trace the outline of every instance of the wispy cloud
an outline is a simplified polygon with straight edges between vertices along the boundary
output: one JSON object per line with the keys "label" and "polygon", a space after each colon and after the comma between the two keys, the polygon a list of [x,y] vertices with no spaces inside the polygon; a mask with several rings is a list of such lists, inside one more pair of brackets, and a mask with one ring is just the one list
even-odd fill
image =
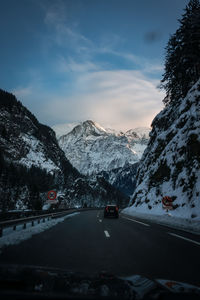
{"label": "wispy cloud", "polygon": [[94,46],[91,40],[86,37],[78,31],[77,27],[79,26],[77,22],[70,23],[68,16],[68,11],[66,5],[63,1],[58,1],[51,5],[46,7],[45,10],[44,23],[50,30],[49,40],[59,46],[68,48],[73,46],[74,52],[86,51],[92,47],[93,48]]}
{"label": "wispy cloud", "polygon": [[71,57],[66,58],[62,56],[59,56],[56,64],[57,66],[57,71],[60,72],[71,72],[80,73],[84,73],[92,71],[96,71],[101,69],[101,67],[95,63],[94,63],[91,61],[83,61],[79,62],[74,59]]}
{"label": "wispy cloud", "polygon": [[113,128],[126,130],[138,126],[150,126],[151,122],[154,117],[162,108],[162,104],[161,100],[164,95],[155,88],[159,81],[154,80],[150,81],[146,78],[138,71],[127,71],[119,70],[117,71],[102,71],[90,73],[88,75],[77,77],[75,85],[77,88],[72,97],[67,97],[63,94],[58,97],[51,97],[48,105],[48,109],[45,113],[45,117],[48,122],[53,119],[60,123],[64,122],[68,119],[69,122],[75,121],[79,122],[88,119],[92,119],[105,126],[112,126]]}
{"label": "wispy cloud", "polygon": [[29,86],[25,87],[19,87],[15,89],[12,90],[12,92],[16,97],[21,98],[31,95],[32,95],[33,91],[33,87],[32,86]]}
{"label": "wispy cloud", "polygon": [[[77,56],[83,60],[87,60],[85,64],[89,66],[93,64],[90,60],[92,61],[94,57],[98,55],[107,54],[122,58],[127,61],[134,66],[134,69],[138,68],[146,73],[159,73],[163,71],[163,65],[157,60],[149,60],[143,57],[124,51],[119,50],[121,45],[123,45],[125,42],[124,38],[114,33],[110,34],[106,33],[95,43],[79,31],[78,22],[70,23],[68,19],[67,10],[64,1],[59,1],[59,2],[47,7],[46,12],[44,18],[44,22],[47,26],[51,28],[51,33],[50,38],[51,42],[61,47],[72,48],[75,58],[65,58],[65,61],[68,60],[69,70],[71,64],[72,68],[77,64],[76,59]],[[77,67],[77,72],[79,69]]]}
{"label": "wispy cloud", "polygon": [[[58,48],[53,62],[51,61],[52,72],[61,79],[61,84],[59,84],[59,89],[55,89],[51,92],[45,89],[43,85],[44,78],[40,77],[37,81],[34,77],[26,87],[17,87],[14,92],[20,98],[24,100],[24,104],[34,112],[41,122],[53,125],[57,123],[76,122],[92,119],[106,127],[109,126],[120,130],[127,130],[134,127],[143,126],[150,126],[153,118],[162,108],[162,100],[164,97],[164,93],[157,90],[158,80],[152,79],[163,70],[163,66],[156,60],[152,61],[120,49],[120,44],[124,42],[123,38],[117,35],[106,35],[100,39],[95,43],[80,32],[77,23],[70,24],[65,5],[63,1],[59,1],[52,5],[45,8],[44,24],[49,28],[49,39],[52,44]],[[111,61],[106,61],[106,55],[123,60],[130,65],[128,69],[121,67],[113,66]],[[69,86],[69,78],[74,83]],[[37,97],[37,106],[34,104]],[[45,46],[49,48],[49,43]]]}

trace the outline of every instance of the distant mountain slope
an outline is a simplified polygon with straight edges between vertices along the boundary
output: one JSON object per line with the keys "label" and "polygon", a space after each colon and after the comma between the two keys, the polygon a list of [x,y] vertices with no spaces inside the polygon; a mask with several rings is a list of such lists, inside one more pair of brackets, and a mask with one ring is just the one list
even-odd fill
{"label": "distant mountain slope", "polygon": [[[64,166],[65,167],[73,169],[71,165],[60,148],[57,142],[54,131],[49,127],[39,123],[33,114],[27,109],[11,94],[4,91],[0,90],[0,140],[1,142],[0,146],[7,160],[29,167],[33,166],[38,167],[52,173],[54,172],[63,171]],[[78,174],[78,173],[74,168],[74,172]]]}
{"label": "distant mountain slope", "polygon": [[47,200],[47,191],[51,189],[57,190],[58,194],[62,194],[65,202],[70,206],[87,204],[91,206],[96,205],[100,206],[107,202],[112,200],[114,194],[115,200],[121,202],[125,199],[119,192],[102,179],[94,180],[81,175],[71,164],[67,159],[64,153],[59,146],[54,131],[47,126],[40,124],[33,114],[27,109],[10,93],[0,90],[0,160],[1,164],[0,173],[0,210],[20,208],[41,208],[42,203]]}
{"label": "distant mountain slope", "polygon": [[123,167],[129,164],[133,164],[139,161],[148,142],[147,129],[145,129],[145,133],[142,135],[140,130],[139,134],[136,130],[130,130],[126,133],[117,133],[108,131],[95,122],[88,120],[75,127],[72,131],[67,134],[60,137],[58,141],[60,146],[71,163],[75,167],[83,174],[92,175],[104,171],[108,172],[114,169]]}
{"label": "distant mountain slope", "polygon": [[128,195],[128,196],[133,194],[134,191],[136,186],[136,176],[139,163],[138,161],[138,163],[126,165],[123,167],[111,170],[112,171],[102,171],[97,175],[101,175],[102,176],[115,187],[120,190],[123,194]]}
{"label": "distant mountain slope", "polygon": [[[147,128],[138,128],[130,130],[124,133],[109,129],[105,129],[97,123],[90,120],[88,120],[74,127],[72,131],[60,137],[58,140],[60,146],[71,163],[81,174],[88,175],[101,175],[113,185],[128,196],[133,193],[135,185],[135,179],[136,169],[138,165],[137,163],[140,159],[147,145],[149,138],[148,133],[151,129]],[[128,179],[127,173],[131,176]]]}
{"label": "distant mountain slope", "polygon": [[132,199],[132,209],[136,211],[154,213],[160,214],[164,213],[161,202],[163,196],[170,196],[173,200],[174,210],[170,213],[175,216],[200,219],[200,79],[191,89],[185,98],[175,102],[173,105],[166,106],[153,120],[149,143],[141,159],[138,171],[136,189]]}

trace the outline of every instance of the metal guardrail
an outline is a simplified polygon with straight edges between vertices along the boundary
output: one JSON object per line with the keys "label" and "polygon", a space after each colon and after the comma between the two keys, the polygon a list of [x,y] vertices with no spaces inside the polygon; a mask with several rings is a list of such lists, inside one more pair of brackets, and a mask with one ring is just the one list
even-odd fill
{"label": "metal guardrail", "polygon": [[15,219],[16,220],[11,220],[0,222],[0,237],[4,236],[3,235],[3,229],[9,227],[13,226],[13,230],[16,230],[16,226],[20,224],[23,224],[23,229],[26,229],[26,225],[31,222],[32,227],[33,226],[35,225],[34,222],[37,221],[39,225],[40,221],[45,222],[45,219],[50,220],[50,219],[60,217],[64,215],[69,214],[75,211],[78,211],[75,209],[73,210],[68,210],[56,213],[51,213],[35,216],[28,217]]}
{"label": "metal guardrail", "polygon": [[84,211],[90,210],[94,210],[103,209],[101,208],[80,208],[78,209],[68,209],[64,211],[53,213],[53,212],[45,214],[34,216],[22,218],[20,218],[12,220],[1,221],[0,224],[0,237],[4,236],[3,235],[3,229],[9,227],[13,226],[13,230],[16,230],[16,226],[20,224],[23,224],[23,229],[26,229],[27,225],[27,223],[30,223],[30,221],[32,226],[34,226],[36,224],[33,222],[37,221],[39,225],[40,221],[45,222],[45,219],[49,220],[55,218],[60,217],[73,212]]}
{"label": "metal guardrail", "polygon": [[0,222],[6,221],[9,220],[14,220],[20,218],[24,218],[29,217],[42,215],[48,213],[53,213],[62,212],[67,210],[76,209],[73,207],[69,208],[61,209],[49,210],[45,210],[47,211],[41,210],[25,210],[17,211],[1,212],[0,215]]}
{"label": "metal guardrail", "polygon": [[[61,209],[52,209],[44,211],[45,210],[28,210],[14,211],[4,212],[0,212],[0,222],[6,221],[9,220],[14,220],[20,218],[24,218],[38,216],[42,215],[45,213],[54,213],[63,212],[69,210],[78,209],[74,207],[67,208]],[[81,208],[77,208],[82,210],[87,209],[99,209],[97,208],[88,207],[84,208],[83,207]]]}

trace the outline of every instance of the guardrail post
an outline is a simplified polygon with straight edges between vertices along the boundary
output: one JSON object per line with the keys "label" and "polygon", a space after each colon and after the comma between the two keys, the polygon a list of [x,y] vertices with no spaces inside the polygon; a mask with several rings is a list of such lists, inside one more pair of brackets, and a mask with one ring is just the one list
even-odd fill
{"label": "guardrail post", "polygon": [[26,229],[26,223],[24,223],[23,228],[24,229]]}
{"label": "guardrail post", "polygon": [[38,219],[38,225],[40,223],[40,219]]}
{"label": "guardrail post", "polygon": [[45,218],[43,218],[43,224],[45,222]]}
{"label": "guardrail post", "polygon": [[14,232],[16,229],[16,225],[14,225],[13,228]]}
{"label": "guardrail post", "polygon": [[31,225],[34,226],[34,221],[33,222],[32,220]]}
{"label": "guardrail post", "polygon": [[3,229],[4,228],[0,227],[0,237],[4,236],[3,235]]}

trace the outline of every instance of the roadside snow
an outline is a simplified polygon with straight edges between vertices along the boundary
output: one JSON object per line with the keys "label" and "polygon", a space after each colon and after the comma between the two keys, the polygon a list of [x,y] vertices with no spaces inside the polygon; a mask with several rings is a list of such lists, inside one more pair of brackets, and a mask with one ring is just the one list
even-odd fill
{"label": "roadside snow", "polygon": [[189,232],[195,233],[200,235],[200,222],[199,220],[195,220],[177,217],[173,215],[173,211],[168,212],[168,213],[163,211],[161,215],[161,213],[157,211],[157,214],[155,214],[155,210],[154,209],[154,214],[150,213],[146,213],[136,212],[134,207],[133,206],[125,208],[120,213],[124,214],[154,222],[155,223],[162,225],[168,226],[172,228],[183,230]]}
{"label": "roadside snow", "polygon": [[18,244],[21,242],[30,238],[34,235],[42,232],[54,226],[68,218],[70,218],[79,214],[81,213],[79,212],[74,212],[76,213],[69,214],[63,217],[57,219],[53,219],[44,223],[37,224],[36,221],[34,227],[31,226],[31,222],[27,224],[27,228],[23,230],[23,224],[17,226],[16,231],[15,230],[14,232],[12,227],[5,228],[3,231],[3,235],[0,239],[0,248],[11,245]]}

